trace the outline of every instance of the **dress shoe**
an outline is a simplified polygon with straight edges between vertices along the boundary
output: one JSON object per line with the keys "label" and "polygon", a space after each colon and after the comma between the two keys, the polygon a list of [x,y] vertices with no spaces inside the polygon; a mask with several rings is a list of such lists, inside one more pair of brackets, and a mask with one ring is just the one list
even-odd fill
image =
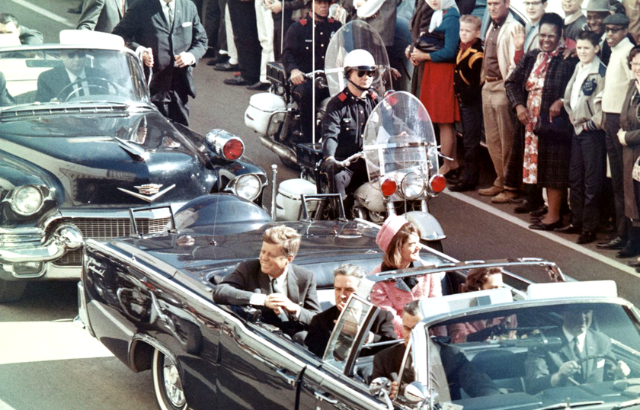
{"label": "dress shoe", "polygon": [[636,242],[630,242],[632,241],[628,242],[626,246],[616,254],[616,258],[627,258],[636,256],[640,255],[640,245]]}
{"label": "dress shoe", "polygon": [[514,208],[514,213],[519,214],[523,214],[532,212],[536,208],[526,199],[522,201],[522,203]]}
{"label": "dress shoe", "polygon": [[458,167],[458,168],[451,170],[444,174],[444,176],[447,182],[452,183],[457,183],[459,180],[461,172],[461,167]]}
{"label": "dress shoe", "polygon": [[559,220],[553,223],[547,224],[546,224],[542,222],[535,223],[529,226],[529,229],[535,230],[550,231],[557,229],[555,228],[560,228],[562,225],[562,220]]}
{"label": "dress shoe", "polygon": [[270,83],[264,83],[259,81],[255,83],[246,87],[247,89],[257,91],[265,91],[269,89],[270,85]]}
{"label": "dress shoe", "polygon": [[250,83],[240,75],[234,77],[229,79],[225,79],[223,82],[228,85],[234,85],[238,86],[243,85],[247,85]]}
{"label": "dress shoe", "polygon": [[545,206],[542,207],[534,211],[530,212],[531,217],[535,217],[539,218],[543,216],[548,212],[548,208]]}
{"label": "dress shoe", "polygon": [[499,194],[503,191],[503,188],[498,187],[494,185],[488,188],[480,189],[478,190],[478,194],[482,196],[495,196]]}
{"label": "dress shoe", "polygon": [[517,199],[518,199],[519,195],[516,191],[507,190],[503,190],[502,192],[492,198],[491,197],[491,202],[494,203],[502,204],[506,203],[510,203]]}
{"label": "dress shoe", "polygon": [[228,61],[224,63],[219,63],[214,66],[214,70],[219,71],[235,71],[239,70],[239,65],[237,64],[230,64]]}
{"label": "dress shoe", "polygon": [[574,224],[570,224],[555,230],[558,232],[566,234],[579,234],[583,233],[581,227],[573,225]]}
{"label": "dress shoe", "polygon": [[600,242],[596,244],[596,247],[600,249],[610,249],[612,250],[623,249],[627,243],[628,242],[624,239],[618,236],[616,236],[616,237],[608,241]]}
{"label": "dress shoe", "polygon": [[587,244],[592,242],[595,241],[596,237],[595,233],[591,231],[583,231],[576,242],[578,244]]}
{"label": "dress shoe", "polygon": [[227,62],[228,62],[229,58],[227,55],[218,55],[216,56],[207,62],[207,65],[212,66],[218,65],[219,64],[223,64]]}
{"label": "dress shoe", "polygon": [[84,3],[80,3],[80,6],[71,8],[68,9],[68,13],[75,14],[81,14],[82,12],[82,4]]}
{"label": "dress shoe", "polygon": [[450,191],[455,192],[463,192],[475,190],[476,186],[477,185],[463,180],[454,185],[449,188]]}

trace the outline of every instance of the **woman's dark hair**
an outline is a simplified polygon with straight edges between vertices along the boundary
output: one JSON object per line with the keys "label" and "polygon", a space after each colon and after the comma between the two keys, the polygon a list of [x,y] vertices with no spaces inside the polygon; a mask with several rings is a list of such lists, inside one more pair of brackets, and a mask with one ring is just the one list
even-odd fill
{"label": "woman's dark hair", "polygon": [[503,272],[502,268],[498,267],[492,267],[490,268],[479,268],[473,269],[467,274],[466,283],[462,287],[462,292],[470,292],[482,290],[483,285],[487,282],[490,275],[497,274],[502,274]]}
{"label": "woman's dark hair", "polygon": [[632,61],[636,55],[640,54],[640,46],[634,46],[630,51],[628,58],[628,65],[631,70],[631,63]]}
{"label": "woman's dark hair", "polygon": [[542,25],[547,24],[555,26],[557,31],[558,35],[561,35],[563,30],[564,25],[564,21],[562,17],[555,13],[544,13],[541,19],[539,27],[542,27]]}
{"label": "woman's dark hair", "polygon": [[383,257],[383,268],[390,269],[398,269],[398,268],[402,262],[401,250],[411,235],[415,235],[420,236],[420,232],[416,226],[412,223],[408,222],[401,227],[396,233],[392,239]]}
{"label": "woman's dark hair", "polygon": [[594,32],[589,30],[582,30],[578,35],[576,38],[576,42],[579,40],[587,40],[591,42],[594,47],[599,46],[601,36]]}

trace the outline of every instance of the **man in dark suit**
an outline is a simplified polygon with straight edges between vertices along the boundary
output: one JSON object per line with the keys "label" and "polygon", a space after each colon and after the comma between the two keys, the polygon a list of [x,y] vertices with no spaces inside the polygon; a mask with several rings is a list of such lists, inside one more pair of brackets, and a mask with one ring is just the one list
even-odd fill
{"label": "man in dark suit", "polygon": [[83,4],[83,9],[77,27],[78,30],[88,30],[111,33],[116,26],[120,21],[124,15],[129,5],[133,0],[85,0]]}
{"label": "man in dark suit", "polygon": [[[471,397],[479,397],[500,394],[498,389],[489,377],[476,369],[459,349],[447,344],[437,343],[436,345],[440,353],[440,357],[448,383],[458,385]],[[374,380],[379,377],[385,377],[392,380],[390,397],[394,398],[398,393],[401,384],[392,376],[400,374],[402,363],[410,338],[411,332],[415,325],[422,320],[422,314],[419,305],[419,300],[408,303],[404,308],[402,317],[403,323],[402,331],[404,343],[386,349],[374,355],[374,366],[371,379]],[[414,374],[411,368],[406,367],[402,373],[402,386],[414,381]]]}
{"label": "man in dark suit", "polygon": [[195,64],[207,51],[207,36],[198,16],[195,4],[190,0],[137,0],[129,9],[118,25],[114,28],[113,33],[122,36],[129,47],[141,55],[144,65],[151,69],[150,88],[151,100],[165,117],[187,126],[189,113],[188,98],[196,96],[192,71]]}
{"label": "man in dark suit", "polygon": [[[59,99],[63,101],[73,94],[77,96],[85,95],[91,92],[91,81],[84,82],[79,80],[86,78],[95,78],[104,77],[95,70],[89,67],[85,67],[86,63],[86,55],[84,51],[80,50],[69,50],[60,52],[60,56],[63,63],[63,67],[57,67],[42,73],[39,75],[37,85],[36,101],[44,102],[55,101]],[[76,87],[67,87],[77,81],[79,81]],[[61,96],[61,93],[66,87],[66,91]]]}
{"label": "man in dark suit", "polygon": [[13,34],[19,37],[20,44],[25,45],[38,45],[43,43],[43,35],[39,31],[22,26],[20,26],[16,17],[8,13],[0,13],[0,34]]}
{"label": "man in dark suit", "polygon": [[527,393],[535,394],[543,390],[554,387],[587,383],[597,383],[603,381],[605,367],[614,364],[616,377],[626,377],[630,372],[629,367],[622,361],[617,362],[611,351],[611,343],[610,338],[599,332],[589,329],[593,318],[593,310],[583,309],[576,309],[569,307],[562,312],[563,318],[563,326],[544,334],[548,337],[560,338],[563,346],[557,351],[531,351],[525,362]]}
{"label": "man in dark suit", "polygon": [[316,283],[313,272],[292,264],[300,244],[300,235],[292,228],[282,225],[267,229],[263,235],[263,242],[259,259],[240,263],[234,272],[224,278],[214,291],[213,299],[216,303],[245,306],[250,305],[258,307],[263,313],[263,321],[280,327],[285,333],[291,335],[305,329],[315,314],[321,311],[317,296]]}
{"label": "man in dark suit", "polygon": [[0,74],[0,107],[5,106],[15,105],[16,103],[13,97],[11,96],[6,87],[6,80],[4,75],[1,71]]}
{"label": "man in dark suit", "polygon": [[[335,301],[336,305],[315,316],[311,322],[305,343],[309,350],[322,358],[336,322],[341,313],[346,305],[348,298],[357,290],[361,280],[366,276],[366,272],[360,267],[350,264],[344,264],[334,270],[334,282]],[[393,316],[390,312],[383,310],[379,310],[378,314],[371,327],[367,343],[374,343],[396,339],[393,322]],[[362,355],[375,353],[376,349]]]}

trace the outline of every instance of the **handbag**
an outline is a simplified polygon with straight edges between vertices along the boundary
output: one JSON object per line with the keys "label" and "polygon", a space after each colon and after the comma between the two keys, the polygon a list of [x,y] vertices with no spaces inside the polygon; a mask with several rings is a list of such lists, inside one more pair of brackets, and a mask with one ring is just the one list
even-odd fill
{"label": "handbag", "polygon": [[538,137],[564,141],[566,142],[570,142],[573,136],[573,126],[565,115],[561,115],[554,117],[552,122],[549,121],[549,113],[545,114],[541,114],[534,127],[533,131]]}
{"label": "handbag", "polygon": [[440,50],[444,47],[444,33],[431,32],[422,34],[415,42],[413,46],[420,51],[427,53],[429,53]]}

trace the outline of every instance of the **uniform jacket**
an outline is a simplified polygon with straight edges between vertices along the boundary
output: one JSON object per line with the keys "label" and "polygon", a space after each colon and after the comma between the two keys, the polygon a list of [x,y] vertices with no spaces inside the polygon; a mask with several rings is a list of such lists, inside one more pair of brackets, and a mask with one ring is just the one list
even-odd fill
{"label": "uniform jacket", "polygon": [[328,103],[326,113],[322,120],[323,152],[323,157],[333,156],[338,160],[342,160],[362,150],[363,142],[362,136],[370,113],[380,101],[378,97],[373,91],[369,91],[364,98],[355,97],[346,86],[342,92],[334,96]]}
{"label": "uniform jacket", "polygon": [[[538,184],[544,187],[562,189],[568,187],[569,171],[569,162],[571,150],[571,141],[558,138],[540,138],[538,149]],[[577,58],[564,59],[561,53],[550,61],[545,80],[541,104],[541,113],[548,116],[550,106],[556,101],[564,97],[565,90],[574,72]],[[521,59],[516,68],[505,83],[506,92],[513,110],[519,104],[527,106],[528,91],[526,89],[526,83],[533,69],[539,50],[535,50],[528,53]],[[563,107],[561,114],[568,123],[568,115]]]}
{"label": "uniform jacket", "polygon": [[[392,313],[393,315],[394,327],[398,335],[402,335],[402,319],[401,315],[404,307],[409,302],[423,298],[442,296],[442,287],[439,275],[423,275],[418,278],[418,282],[411,290],[403,280],[377,282],[373,287],[370,295],[370,299],[375,305]],[[377,266],[370,274],[381,272],[381,266]],[[416,261],[413,266],[424,266],[423,261]]]}
{"label": "uniform jacket", "polygon": [[[598,65],[592,67],[587,77],[582,84],[575,84],[580,64],[577,64],[574,73],[567,86],[564,96],[564,105],[565,109],[573,121],[575,132],[578,136],[585,129],[589,131],[594,131],[602,128],[602,96],[605,82],[606,66],[598,58]],[[570,103],[573,87],[579,87],[581,88],[577,105],[574,111],[571,108]]]}
{"label": "uniform jacket", "polygon": [[[529,355],[525,361],[527,393],[535,394],[543,390],[551,388],[551,377],[559,368],[565,362],[578,359],[561,328],[556,328],[555,332],[551,331],[544,336],[558,338],[562,341],[562,347],[556,352],[543,349],[537,351],[530,349]],[[586,334],[582,357],[599,356],[609,356],[615,364],[615,358],[611,352],[611,342],[609,338],[601,333],[588,329]],[[576,373],[573,377],[578,383],[602,383],[604,374],[605,358],[596,358],[580,363],[584,371]],[[572,386],[571,382],[566,381],[566,386]]]}
{"label": "uniform jacket", "polygon": [[[111,33],[115,27],[123,17],[122,0],[84,0],[82,12],[76,29],[83,30],[90,30],[108,33]],[[133,0],[125,0],[125,11],[128,6]]]}
{"label": "uniform jacket", "polygon": [[632,172],[635,161],[640,157],[640,122],[637,117],[638,105],[637,98],[633,98],[638,94],[634,80],[629,85],[620,117],[620,121],[621,129],[626,131],[625,140],[623,147],[622,159],[623,163],[623,177],[625,204],[625,215],[635,221],[640,219],[639,211],[635,197],[634,183],[632,177]]}
{"label": "uniform jacket", "polygon": [[462,102],[467,102],[476,101],[481,94],[482,84],[482,70],[484,57],[482,40],[476,39],[475,43],[465,50],[460,49],[456,58],[456,66],[454,72],[454,91],[458,99]]}
{"label": "uniform jacket", "polygon": [[[249,304],[250,299],[256,289],[260,289],[263,294],[270,294],[270,281],[268,275],[261,272],[259,260],[257,259],[240,263],[234,272],[224,278],[214,291],[213,300],[219,304],[224,304],[245,306]],[[304,268],[290,264],[287,275],[287,297],[302,308],[298,321],[306,325],[310,323],[314,315],[321,311],[317,296],[316,283],[312,272]]]}
{"label": "uniform jacket", "polygon": [[113,33],[122,36],[129,47],[136,51],[139,47],[151,48],[154,56],[154,64],[150,88],[152,101],[166,101],[168,97],[168,92],[172,90],[185,93],[192,97],[196,96],[192,72],[194,65],[183,68],[174,67],[175,56],[183,52],[189,52],[194,55],[196,62],[203,56],[207,48],[207,36],[198,16],[195,4],[190,0],[176,0],[174,21],[171,27],[165,17],[158,0],[136,0],[118,25],[114,28]]}
{"label": "uniform jacket", "polygon": [[315,50],[315,69],[312,68],[313,48],[313,19],[311,15],[307,15],[306,17],[291,25],[285,36],[282,60],[288,77],[293,69],[298,69],[304,73],[308,73],[315,70],[324,69],[324,64],[325,54],[331,38],[341,28],[341,23],[332,19],[328,19],[325,21],[317,21],[315,25],[316,27],[315,39],[316,43]]}
{"label": "uniform jacket", "polygon": [[[71,83],[68,73],[64,67],[57,67],[44,72],[39,75],[37,83],[37,90],[35,100],[42,102],[48,102],[58,97],[61,91]],[[106,76],[100,72],[89,67],[85,67],[85,76],[88,78],[104,78]],[[60,96],[62,98],[67,98],[73,89],[69,88],[65,94]]]}
{"label": "uniform jacket", "polygon": [[[507,17],[498,34],[497,41],[498,48],[497,52],[497,56],[501,74],[503,79],[507,79],[516,66],[514,59],[516,49],[513,41],[517,25],[521,25],[513,16],[510,12]],[[492,21],[489,26],[488,31],[493,29],[494,24]]]}
{"label": "uniform jacket", "polygon": [[[310,351],[321,357],[322,357],[333,330],[335,326],[335,322],[341,313],[336,306],[332,307],[314,316],[309,327],[308,333],[305,340],[305,344]],[[374,334],[374,343],[397,339],[393,324],[393,317],[388,311],[380,310],[369,331]],[[375,350],[364,354],[373,354],[378,350]]]}

